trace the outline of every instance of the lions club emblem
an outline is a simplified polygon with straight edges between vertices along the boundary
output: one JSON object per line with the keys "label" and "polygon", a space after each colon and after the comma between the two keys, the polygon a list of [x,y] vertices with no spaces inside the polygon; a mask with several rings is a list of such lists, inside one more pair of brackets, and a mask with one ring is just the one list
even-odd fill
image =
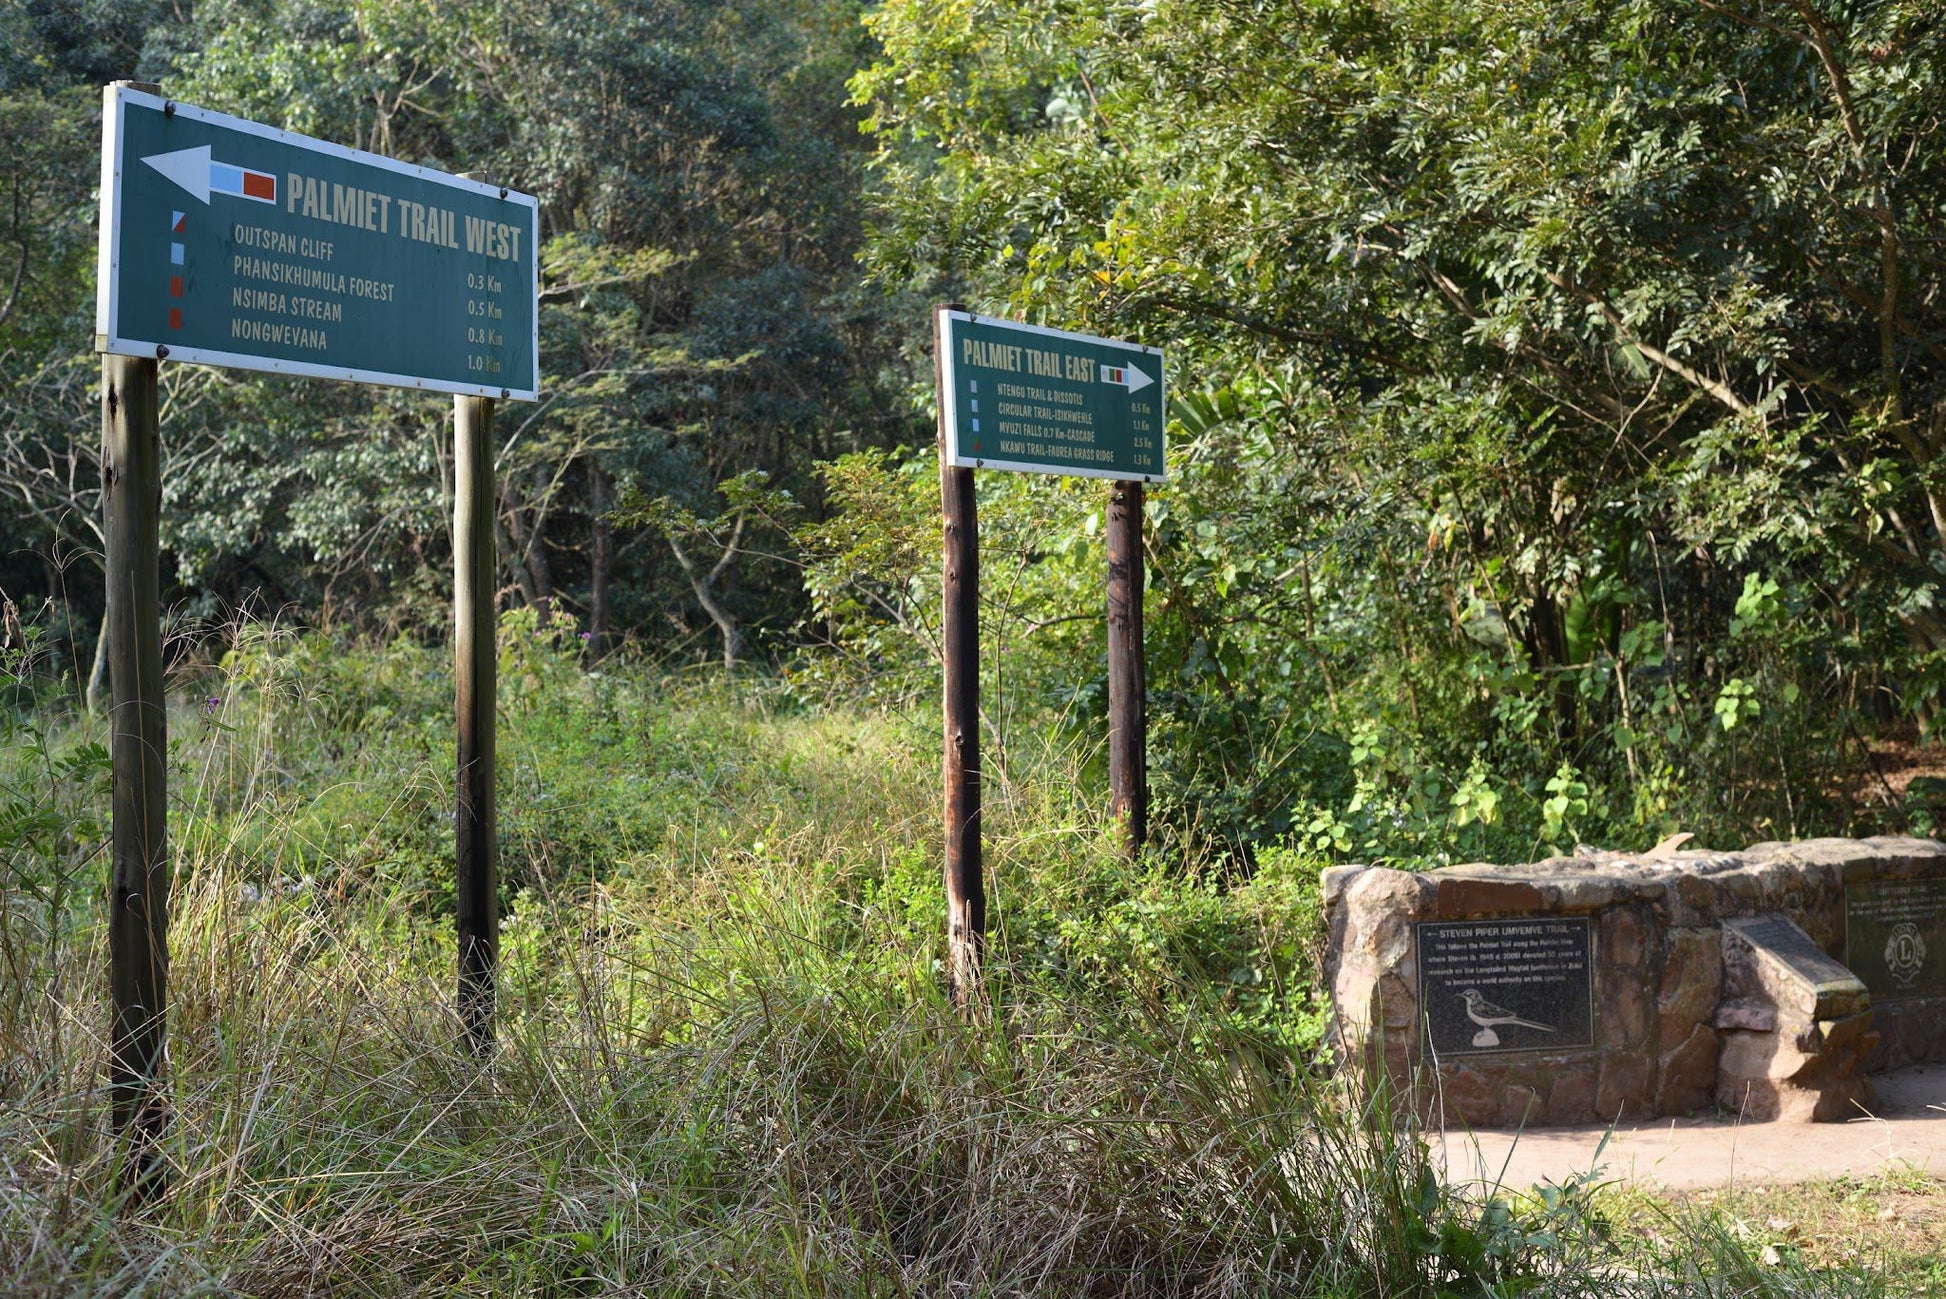
{"label": "lions club emblem", "polygon": [[1902,987],[1910,987],[1921,972],[1927,953],[1927,948],[1919,928],[1911,921],[1902,921],[1891,928],[1884,951],[1885,962],[1894,980]]}

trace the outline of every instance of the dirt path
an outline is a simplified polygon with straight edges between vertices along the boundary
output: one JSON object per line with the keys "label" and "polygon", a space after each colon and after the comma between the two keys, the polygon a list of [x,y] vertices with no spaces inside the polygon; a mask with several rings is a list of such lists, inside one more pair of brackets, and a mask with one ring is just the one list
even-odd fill
{"label": "dirt path", "polygon": [[1444,1139],[1445,1164],[1454,1180],[1481,1181],[1516,1189],[1586,1173],[1599,1160],[1605,1178],[1673,1190],[1774,1184],[1910,1170],[1946,1179],[1946,1066],[1932,1065],[1876,1077],[1879,1102],[1873,1113],[1845,1123],[1741,1123],[1717,1117],[1620,1124],[1610,1135],[1606,1129],[1537,1129],[1524,1132],[1451,1132]]}

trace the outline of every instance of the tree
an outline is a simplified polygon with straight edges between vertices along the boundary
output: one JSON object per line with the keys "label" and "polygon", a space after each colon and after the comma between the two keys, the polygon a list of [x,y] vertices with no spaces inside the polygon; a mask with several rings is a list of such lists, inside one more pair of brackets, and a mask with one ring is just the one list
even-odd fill
{"label": "tree", "polygon": [[[877,270],[890,279],[961,277],[992,309],[1171,343],[1181,389],[1235,402],[1234,415],[1180,425],[1191,440],[1152,537],[1170,619],[1158,645],[1224,688],[1292,642],[1318,651],[1291,704],[1326,708],[1347,679],[1388,680],[1381,717],[1401,712],[1395,792],[1430,761],[1453,790],[1476,752],[1517,770],[1537,809],[1558,764],[1612,766],[1645,820],[1666,815],[1668,790],[1720,763],[1743,765],[1751,818],[1786,815],[1786,799],[1750,793],[1749,763],[1781,779],[1809,730],[1834,754],[1861,690],[1894,686],[1923,720],[1939,687],[1937,459],[1943,443],[1939,221],[1942,31],[1925,3],[1588,4],[1585,0],[1394,0],[1367,6],[1085,3],[1062,7],[893,0],[871,19],[885,54],[853,87],[881,141]],[[1762,708],[1783,730],[1704,728],[1716,696],[1756,670],[1757,647],[1728,633],[1750,572],[1777,575],[1792,632],[1762,651],[1775,688]],[[1198,708],[1174,716],[1221,734],[1232,724]],[[1221,575],[1222,610],[1197,589],[1197,574]]]}
{"label": "tree", "polygon": [[754,529],[766,526],[786,535],[797,505],[787,492],[768,487],[768,476],[763,470],[749,470],[721,482],[716,488],[724,500],[724,509],[705,520],[667,495],[647,500],[634,482],[626,483],[612,517],[615,524],[648,526],[663,535],[700,605],[721,635],[723,667],[729,671],[736,666],[741,642],[739,621],[722,600],[721,584],[732,574],[736,559],[745,554]]}

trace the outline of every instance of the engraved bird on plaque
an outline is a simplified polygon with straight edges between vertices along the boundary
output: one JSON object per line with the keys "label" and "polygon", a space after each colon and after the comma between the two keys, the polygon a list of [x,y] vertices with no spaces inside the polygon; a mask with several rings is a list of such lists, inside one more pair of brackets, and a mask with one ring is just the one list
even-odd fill
{"label": "engraved bird on plaque", "polygon": [[1477,989],[1468,988],[1461,994],[1465,1003],[1467,1016],[1480,1030],[1471,1038],[1474,1047],[1492,1047],[1500,1045],[1501,1040],[1495,1028],[1514,1026],[1552,1033],[1556,1031],[1556,1027],[1524,1018],[1512,1011],[1486,1000]]}

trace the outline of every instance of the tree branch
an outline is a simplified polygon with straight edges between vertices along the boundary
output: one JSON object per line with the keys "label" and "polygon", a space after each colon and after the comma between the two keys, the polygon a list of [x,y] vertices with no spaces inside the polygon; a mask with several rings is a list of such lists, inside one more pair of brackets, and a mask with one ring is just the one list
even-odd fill
{"label": "tree branch", "polygon": [[1549,282],[1595,306],[1617,334],[1649,360],[1704,391],[1735,413],[1747,414],[1753,408],[1726,385],[1705,375],[1635,335],[1615,309],[1599,296],[1576,286],[1565,276],[1550,271],[1544,273]]}

